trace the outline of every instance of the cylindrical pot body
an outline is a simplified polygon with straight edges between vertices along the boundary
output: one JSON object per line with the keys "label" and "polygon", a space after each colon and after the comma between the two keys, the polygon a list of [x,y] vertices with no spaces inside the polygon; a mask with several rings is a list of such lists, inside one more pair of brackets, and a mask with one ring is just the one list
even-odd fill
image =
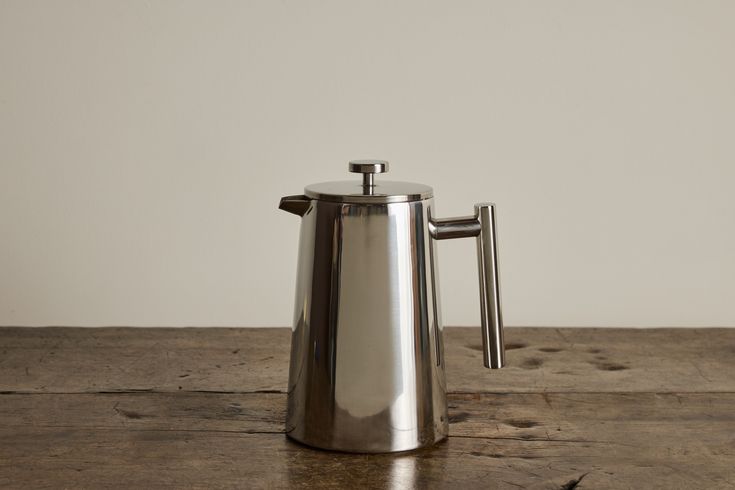
{"label": "cylindrical pot body", "polygon": [[430,445],[448,436],[448,423],[440,313],[438,300],[435,243],[429,231],[433,198],[413,201],[375,204],[334,202],[312,199],[302,215],[288,391],[287,436],[305,444],[326,449],[354,452],[388,452],[408,450]]}

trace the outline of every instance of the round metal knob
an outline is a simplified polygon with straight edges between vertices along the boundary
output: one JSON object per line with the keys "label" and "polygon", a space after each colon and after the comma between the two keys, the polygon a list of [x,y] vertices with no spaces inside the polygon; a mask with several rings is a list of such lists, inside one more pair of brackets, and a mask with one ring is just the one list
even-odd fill
{"label": "round metal knob", "polygon": [[355,173],[370,174],[383,173],[387,172],[389,168],[389,164],[387,161],[377,160],[354,160],[349,162],[349,171]]}
{"label": "round metal knob", "polygon": [[364,194],[371,195],[373,194],[374,180],[374,174],[387,172],[389,165],[387,161],[377,160],[354,160],[349,162],[349,171],[351,172],[363,174],[363,190]]}

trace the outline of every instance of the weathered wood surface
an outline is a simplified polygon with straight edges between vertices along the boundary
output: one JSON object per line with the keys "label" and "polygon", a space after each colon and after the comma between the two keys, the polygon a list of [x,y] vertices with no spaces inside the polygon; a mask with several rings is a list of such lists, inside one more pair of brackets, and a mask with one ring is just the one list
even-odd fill
{"label": "weathered wood surface", "polygon": [[[290,343],[290,329],[226,329],[214,328],[174,329],[0,328],[0,391],[63,393],[131,390],[152,391],[205,391],[226,392],[285,391]],[[630,392],[735,391],[735,329],[638,329],[508,328],[506,337],[508,367],[500,371],[483,369],[479,328],[449,328],[444,330],[448,389],[452,392]]]}
{"label": "weathered wood surface", "polygon": [[358,487],[507,488],[521,487],[560,488],[567,482],[585,476],[578,488],[691,488],[698,485],[708,488],[726,488],[732,484],[735,428],[735,394],[463,394],[450,396],[451,440],[432,449],[401,456],[354,456],[309,450],[285,440],[282,427],[285,396],[280,394],[129,393],[125,394],[5,395],[0,413],[0,485],[5,486],[18,482],[34,482],[34,486],[58,485],[139,487],[165,485],[211,487],[244,486],[261,487]]}
{"label": "weathered wood surface", "polygon": [[18,482],[34,482],[34,486],[58,485],[139,487],[163,485],[213,487],[241,486],[264,487],[351,487],[512,488],[523,487],[556,488],[585,474],[580,488],[600,488],[600,484],[616,488],[725,488],[735,484],[732,472],[735,459],[735,394],[588,394],[458,394],[450,396],[451,440],[434,448],[399,456],[368,456],[335,454],[307,449],[287,441],[283,434],[285,394],[153,393],[30,395],[4,395],[0,411],[0,487]]}
{"label": "weathered wood surface", "polygon": [[396,455],[350,455],[312,450],[288,441],[283,434],[288,338],[288,330],[186,329],[0,329],[0,484],[0,488],[477,488],[735,488],[735,332],[728,330],[508,329],[510,367],[503,371],[482,371],[477,329],[448,329],[446,351],[451,427],[449,441],[426,450]]}

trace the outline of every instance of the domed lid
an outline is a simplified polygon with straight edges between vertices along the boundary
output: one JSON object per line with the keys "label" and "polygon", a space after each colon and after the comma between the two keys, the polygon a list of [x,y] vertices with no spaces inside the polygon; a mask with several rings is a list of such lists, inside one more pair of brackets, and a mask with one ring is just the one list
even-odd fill
{"label": "domed lid", "polygon": [[349,162],[349,172],[362,173],[363,181],[343,181],[327,182],[309,185],[305,189],[305,195],[310,198],[325,201],[348,203],[379,204],[405,202],[423,200],[433,197],[433,191],[431,187],[421,184],[406,182],[377,180],[374,175],[388,172],[388,162],[377,160],[357,160]]}

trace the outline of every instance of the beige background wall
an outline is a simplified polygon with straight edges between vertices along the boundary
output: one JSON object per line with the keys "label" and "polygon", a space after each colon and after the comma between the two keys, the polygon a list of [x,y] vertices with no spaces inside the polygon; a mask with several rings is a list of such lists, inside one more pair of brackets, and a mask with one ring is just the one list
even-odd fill
{"label": "beige background wall", "polygon": [[[0,325],[288,325],[291,319],[298,219],[276,210],[280,195],[299,193],[305,183],[347,178],[346,162],[354,158],[382,158],[392,162],[391,178],[433,184],[441,215],[468,215],[475,201],[494,200],[499,206],[503,291],[508,325],[735,326],[735,28],[735,1],[346,2],[342,1],[0,1]],[[447,324],[477,324],[479,319],[473,240],[440,243],[444,318]]]}

